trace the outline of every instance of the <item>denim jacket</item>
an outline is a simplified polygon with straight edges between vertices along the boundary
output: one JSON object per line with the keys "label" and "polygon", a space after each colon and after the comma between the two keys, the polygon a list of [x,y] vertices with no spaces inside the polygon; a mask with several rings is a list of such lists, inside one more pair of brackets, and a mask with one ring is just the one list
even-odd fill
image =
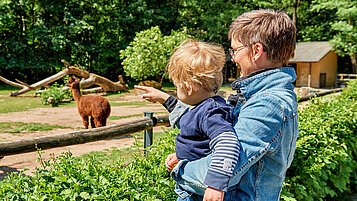
{"label": "denim jacket", "polygon": [[[267,69],[247,75],[238,79],[232,84],[232,88],[237,91],[234,113],[234,128],[236,132],[241,146],[240,155],[232,177],[229,183],[229,187],[224,200],[266,200],[270,201],[279,199],[285,176],[286,171],[291,164],[295,150],[298,133],[298,128],[297,99],[292,82],[296,80],[296,74],[293,68],[283,67],[284,68]],[[170,114],[170,121],[173,125],[185,111],[187,107],[179,101],[174,109]]]}

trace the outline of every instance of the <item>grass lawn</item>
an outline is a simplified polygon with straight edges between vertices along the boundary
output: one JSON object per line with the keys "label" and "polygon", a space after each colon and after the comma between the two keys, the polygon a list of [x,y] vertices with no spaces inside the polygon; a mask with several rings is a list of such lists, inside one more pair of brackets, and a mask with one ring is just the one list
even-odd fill
{"label": "grass lawn", "polygon": [[66,127],[62,126],[45,124],[41,123],[32,123],[14,122],[0,122],[0,133],[20,133],[23,131],[32,131],[30,132],[37,131],[46,131],[51,130],[57,128],[72,128],[70,127]]}
{"label": "grass lawn", "polygon": [[25,111],[32,108],[46,107],[50,107],[51,106],[46,106],[41,103],[41,99],[40,98],[26,97],[7,97],[1,96],[0,99],[0,113],[4,113],[15,112]]}

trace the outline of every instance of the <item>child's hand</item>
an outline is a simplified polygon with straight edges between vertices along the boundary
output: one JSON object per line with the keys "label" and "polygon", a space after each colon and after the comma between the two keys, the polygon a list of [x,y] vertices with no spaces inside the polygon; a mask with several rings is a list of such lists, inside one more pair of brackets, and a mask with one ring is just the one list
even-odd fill
{"label": "child's hand", "polygon": [[141,98],[154,103],[158,102],[162,104],[163,104],[170,95],[164,92],[159,90],[152,87],[141,86],[135,85],[134,87],[137,89],[145,91],[146,93],[141,96]]}
{"label": "child's hand", "polygon": [[170,171],[173,169],[174,165],[178,163],[178,160],[176,156],[176,153],[173,153],[168,155],[166,160],[165,161],[165,165],[169,172]]}
{"label": "child's hand", "polygon": [[209,187],[208,187],[205,192],[203,199],[203,201],[223,201],[224,195],[224,191],[219,190]]}

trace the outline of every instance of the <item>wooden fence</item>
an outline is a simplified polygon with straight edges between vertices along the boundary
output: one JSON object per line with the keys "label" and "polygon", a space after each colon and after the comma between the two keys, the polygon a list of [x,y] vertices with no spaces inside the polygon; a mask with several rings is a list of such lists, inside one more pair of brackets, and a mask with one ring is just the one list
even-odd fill
{"label": "wooden fence", "polygon": [[357,74],[337,74],[336,77],[336,87],[335,85],[336,89],[338,87],[342,87],[346,86],[347,82],[351,80],[357,79]]}
{"label": "wooden fence", "polygon": [[152,128],[156,126],[169,126],[169,120],[168,115],[163,116],[153,117],[153,112],[145,112],[145,117],[137,119],[133,121],[126,123],[111,125],[92,129],[88,129],[80,130],[62,134],[58,134],[27,139],[14,141],[10,142],[0,142],[0,158],[5,156],[36,151],[39,149],[43,150],[57,147],[61,147],[71,145],[79,144],[118,137],[145,130],[144,143],[145,147],[152,145]]}
{"label": "wooden fence", "polygon": [[[144,112],[144,117],[130,122],[91,129],[80,130],[62,134],[58,134],[27,139],[8,142],[0,142],[0,159],[5,156],[36,151],[39,149],[43,150],[47,149],[91,142],[101,140],[109,139],[122,136],[141,131],[145,131],[144,138],[144,149],[152,144],[153,127],[158,126],[170,126],[168,115],[153,117],[153,112]],[[344,90],[340,88],[312,94],[300,98],[298,102],[306,101],[313,97],[322,96]]]}

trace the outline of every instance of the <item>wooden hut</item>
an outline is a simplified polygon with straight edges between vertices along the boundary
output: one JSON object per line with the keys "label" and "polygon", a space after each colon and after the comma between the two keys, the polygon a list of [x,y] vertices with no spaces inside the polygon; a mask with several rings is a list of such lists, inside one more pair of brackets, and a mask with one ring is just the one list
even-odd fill
{"label": "wooden hut", "polygon": [[332,50],[332,46],[326,41],[320,42],[305,42],[297,43],[295,54],[294,58],[289,61],[289,65],[293,66],[295,68],[297,75],[297,79],[295,85],[300,86],[319,88],[330,88],[334,87],[336,82],[337,64],[337,54]]}

